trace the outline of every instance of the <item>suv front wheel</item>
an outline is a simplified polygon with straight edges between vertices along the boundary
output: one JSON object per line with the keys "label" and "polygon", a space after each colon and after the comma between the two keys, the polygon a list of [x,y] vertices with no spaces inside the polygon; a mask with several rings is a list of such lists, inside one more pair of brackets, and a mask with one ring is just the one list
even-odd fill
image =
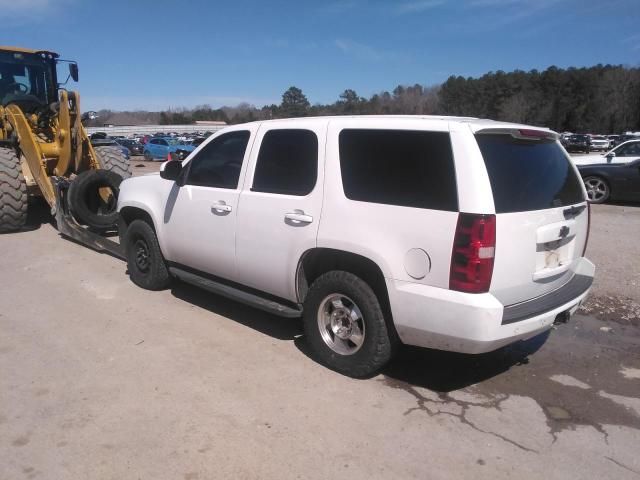
{"label": "suv front wheel", "polygon": [[142,288],[150,290],[161,290],[167,288],[170,284],[171,278],[164,260],[154,229],[144,220],[136,219],[131,222],[127,229],[123,239],[129,276],[134,283]]}
{"label": "suv front wheel", "polygon": [[305,299],[303,316],[305,336],[310,347],[318,361],[339,372],[348,376],[359,378],[372,376],[391,360],[395,347],[395,343],[388,331],[380,303],[374,292],[368,284],[354,274],[343,271],[331,271],[322,275],[313,282]]}

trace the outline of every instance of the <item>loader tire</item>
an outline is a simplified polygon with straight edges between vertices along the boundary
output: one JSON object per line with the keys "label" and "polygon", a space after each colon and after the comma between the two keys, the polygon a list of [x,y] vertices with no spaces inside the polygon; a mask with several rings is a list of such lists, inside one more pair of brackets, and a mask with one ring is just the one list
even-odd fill
{"label": "loader tire", "polygon": [[119,175],[124,179],[130,178],[132,175],[130,161],[122,152],[118,147],[104,146],[102,147],[94,147],[98,157],[98,160],[102,169],[113,172]]}
{"label": "loader tire", "polygon": [[[116,226],[118,220],[117,199],[120,184],[122,180],[121,176],[112,171],[102,170],[89,170],[81,173],[71,182],[68,193],[69,208],[74,217],[79,223],[84,224],[94,229],[103,230]],[[112,190],[108,201],[104,201],[100,195],[100,191],[103,187]]]}
{"label": "loader tire", "polygon": [[0,148],[0,233],[19,230],[24,227],[27,217],[28,198],[27,194],[26,183],[21,170],[20,159],[14,150],[9,148]]}

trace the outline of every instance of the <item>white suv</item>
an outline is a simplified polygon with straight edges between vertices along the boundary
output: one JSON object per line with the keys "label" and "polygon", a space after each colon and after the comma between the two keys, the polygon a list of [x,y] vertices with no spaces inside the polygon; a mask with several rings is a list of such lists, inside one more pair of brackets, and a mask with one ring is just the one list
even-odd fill
{"label": "white suv", "polygon": [[127,253],[129,274],[134,283],[149,290],[168,287],[171,276],[282,316],[302,316],[307,340],[319,361],[344,374],[357,377],[370,376],[388,362],[399,343],[460,352],[481,353],[536,335],[574,313],[592,285],[595,266],[584,257],[589,229],[589,214],[583,183],[553,131],[538,128],[469,118],[393,116],[286,119],[237,125],[218,131],[182,162],[172,161],[163,164],[161,172],[123,181],[117,205],[121,216],[121,237]]}

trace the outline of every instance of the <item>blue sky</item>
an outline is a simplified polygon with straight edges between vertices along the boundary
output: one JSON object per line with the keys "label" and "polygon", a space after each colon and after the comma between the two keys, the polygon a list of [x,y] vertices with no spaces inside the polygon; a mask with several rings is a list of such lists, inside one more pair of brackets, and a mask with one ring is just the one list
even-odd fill
{"label": "blue sky", "polygon": [[350,87],[364,97],[403,84],[437,84],[451,75],[478,76],[489,71],[594,65],[600,63],[640,65],[640,0],[394,0],[261,1],[77,0],[0,0],[0,44],[50,49],[79,62],[83,109],[158,109],[206,104],[215,106],[232,105],[245,101],[253,104],[280,103],[282,92],[292,85],[300,87],[312,103],[334,102],[343,90]]}

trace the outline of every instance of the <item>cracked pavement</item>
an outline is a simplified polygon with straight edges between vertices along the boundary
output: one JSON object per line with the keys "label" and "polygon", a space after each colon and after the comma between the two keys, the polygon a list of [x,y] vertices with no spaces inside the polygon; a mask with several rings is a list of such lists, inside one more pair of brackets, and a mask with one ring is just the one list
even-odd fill
{"label": "cracked pavement", "polygon": [[49,224],[18,234],[0,235],[0,479],[85,479],[338,478],[548,478],[640,479],[640,326],[629,313],[628,301],[639,303],[637,247],[622,235],[640,231],[640,207],[606,205],[594,209],[590,254],[602,272],[592,299],[613,298],[613,308],[587,307],[570,322],[544,335],[483,356],[470,356],[412,348],[403,348],[398,359],[376,378],[360,381],[342,377],[309,359],[298,321],[278,318],[179,284],[167,292],[147,292],[130,284],[122,262],[61,239]]}

